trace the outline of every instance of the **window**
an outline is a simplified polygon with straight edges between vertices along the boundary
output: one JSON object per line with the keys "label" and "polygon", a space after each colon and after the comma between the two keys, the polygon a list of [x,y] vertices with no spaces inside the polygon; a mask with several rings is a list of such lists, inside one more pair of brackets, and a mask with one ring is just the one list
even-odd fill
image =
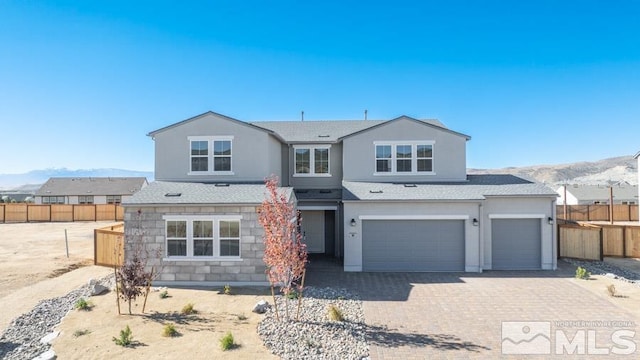
{"label": "window", "polygon": [[42,199],[42,204],[63,204],[65,203],[65,199],[64,196],[43,196]]}
{"label": "window", "polygon": [[240,216],[231,215],[213,216],[176,216],[168,215],[164,217],[166,224],[166,238],[167,258],[178,258],[182,257],[186,259],[203,258],[240,258]]}
{"label": "window", "polygon": [[94,202],[94,197],[91,195],[84,195],[86,196],[80,195],[82,196],[78,196],[78,203],[81,204],[93,204]]}
{"label": "window", "polygon": [[107,204],[121,204],[121,195],[107,195],[106,198]]}
{"label": "window", "polygon": [[227,175],[232,175],[232,136],[193,136],[189,137],[190,145],[190,175],[200,174]]}
{"label": "window", "polygon": [[295,176],[331,176],[329,171],[330,165],[329,161],[330,147],[328,146],[310,146],[298,147],[294,147],[295,161]]}
{"label": "window", "polygon": [[395,175],[408,174],[433,174],[433,151],[434,141],[409,141],[407,142],[378,142],[374,143],[375,149],[375,174],[380,175],[391,174]]}

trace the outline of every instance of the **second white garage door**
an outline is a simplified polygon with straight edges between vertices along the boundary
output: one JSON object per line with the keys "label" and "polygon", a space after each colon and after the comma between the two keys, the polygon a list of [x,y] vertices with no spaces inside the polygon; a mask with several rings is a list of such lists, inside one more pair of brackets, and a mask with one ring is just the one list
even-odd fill
{"label": "second white garage door", "polygon": [[464,271],[465,265],[465,225],[463,220],[366,220],[362,222],[363,271]]}

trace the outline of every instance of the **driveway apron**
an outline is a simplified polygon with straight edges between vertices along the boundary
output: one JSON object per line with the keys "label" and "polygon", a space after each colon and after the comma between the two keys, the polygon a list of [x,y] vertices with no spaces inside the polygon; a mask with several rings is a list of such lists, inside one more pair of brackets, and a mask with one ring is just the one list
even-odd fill
{"label": "driveway apron", "polygon": [[[572,282],[575,269],[562,261],[558,271],[488,271],[481,274],[469,273],[343,273],[339,267],[311,267],[307,277],[309,285],[344,287],[362,297],[371,359],[444,359],[525,358],[529,359],[572,358],[584,358],[599,354],[607,354],[606,359],[636,359],[639,353],[640,336],[635,333],[640,320],[627,311]],[[619,354],[633,350],[637,350],[631,355]]]}

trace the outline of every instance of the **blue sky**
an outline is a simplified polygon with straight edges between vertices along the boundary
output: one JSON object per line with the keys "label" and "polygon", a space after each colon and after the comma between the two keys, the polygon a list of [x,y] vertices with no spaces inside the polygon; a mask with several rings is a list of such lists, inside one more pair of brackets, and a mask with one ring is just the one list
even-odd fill
{"label": "blue sky", "polygon": [[489,168],[587,161],[636,153],[640,146],[640,1],[319,1],[16,1],[0,0],[0,173],[17,173],[49,167],[154,170],[153,141],[146,136],[148,132],[210,110],[242,120],[298,120],[303,109],[307,120],[361,119],[366,108],[370,119],[390,119],[402,115],[438,119],[452,129],[472,136],[467,149],[468,167]]}

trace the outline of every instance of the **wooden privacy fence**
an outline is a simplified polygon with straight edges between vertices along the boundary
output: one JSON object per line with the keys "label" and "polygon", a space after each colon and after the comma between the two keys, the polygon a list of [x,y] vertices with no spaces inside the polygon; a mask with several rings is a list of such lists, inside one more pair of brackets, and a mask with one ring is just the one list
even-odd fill
{"label": "wooden privacy fence", "polygon": [[[610,221],[610,212],[611,210],[609,205],[566,205],[567,219],[564,219],[564,215],[565,209],[564,205],[557,205],[557,218],[569,221]],[[638,205],[621,205],[613,205],[613,221],[638,221]]]}
{"label": "wooden privacy fence", "polygon": [[0,222],[6,223],[45,222],[62,222],[85,221],[122,221],[124,217],[124,211],[121,205],[109,204],[90,204],[76,205],[72,204],[46,205],[28,204],[20,203],[18,204],[0,204]]}
{"label": "wooden privacy fence", "polygon": [[565,224],[558,224],[559,248],[559,253],[560,257],[564,257],[595,260],[602,260],[604,256],[621,257],[629,257],[640,258],[640,226],[618,225]]}
{"label": "wooden privacy fence", "polygon": [[124,224],[118,224],[116,225],[110,226],[94,230],[94,264],[102,266],[111,266],[122,265],[124,258]]}

